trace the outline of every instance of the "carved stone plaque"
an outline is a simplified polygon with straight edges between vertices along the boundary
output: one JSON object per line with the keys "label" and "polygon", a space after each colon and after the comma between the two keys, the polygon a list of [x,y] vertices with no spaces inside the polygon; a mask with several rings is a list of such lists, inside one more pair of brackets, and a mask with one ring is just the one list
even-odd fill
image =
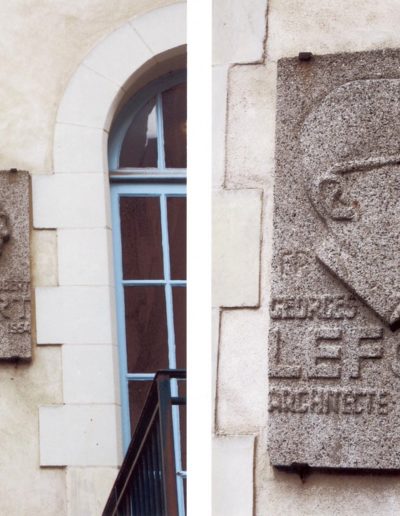
{"label": "carved stone plaque", "polygon": [[30,261],[30,222],[31,218],[30,195],[30,180],[28,172],[20,171],[0,171],[0,359],[30,359],[32,354],[31,347],[31,306]]}
{"label": "carved stone plaque", "polygon": [[387,50],[361,53],[314,56],[311,60],[281,59],[278,66],[277,134],[274,197],[274,226],[269,345],[269,451],[272,464],[286,466],[305,464],[314,467],[399,469],[400,462],[400,51]]}

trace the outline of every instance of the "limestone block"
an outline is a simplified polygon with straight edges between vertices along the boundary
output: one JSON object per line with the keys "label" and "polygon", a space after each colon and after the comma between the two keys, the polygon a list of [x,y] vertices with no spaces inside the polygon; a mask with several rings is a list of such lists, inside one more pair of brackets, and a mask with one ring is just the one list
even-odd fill
{"label": "limestone block", "polygon": [[212,112],[212,120],[213,138],[212,145],[213,167],[213,187],[220,187],[224,184],[225,166],[225,151],[226,129],[227,97],[227,90],[228,66],[214,66],[212,70],[212,103],[213,107]]}
{"label": "limestone block", "polygon": [[119,380],[117,358],[116,346],[108,345],[90,345],[62,345],[63,381],[64,403],[119,403]]}
{"label": "limestone block", "polygon": [[268,23],[267,58],[274,60],[286,56],[295,57],[301,51],[309,51],[320,54],[389,48],[395,48],[399,46],[400,38],[398,28],[400,21],[400,9],[397,0],[386,0],[378,6],[375,0],[355,0],[350,3],[345,0],[322,3],[318,0],[310,0],[306,2],[299,0],[269,0]]}
{"label": "limestone block", "polygon": [[217,431],[225,433],[244,433],[254,431],[265,423],[266,411],[267,381],[267,355],[266,351],[267,331],[267,314],[260,310],[236,310],[232,311],[224,311],[221,319],[217,393]]}
{"label": "limestone block", "polygon": [[231,190],[231,191],[214,192],[213,204],[213,306],[238,307],[257,306],[259,301],[260,239],[261,209],[261,193],[257,190]]}
{"label": "limestone block", "polygon": [[313,474],[303,482],[298,475],[283,473],[276,473],[276,480],[265,482],[257,491],[256,505],[260,510],[256,513],[262,516],[272,514],[283,514],[290,516],[308,515],[317,516],[371,516],[378,514],[396,516],[400,502],[399,489],[399,479],[395,477],[367,475],[369,476],[337,474],[324,475],[320,474]]}
{"label": "limestone block", "polygon": [[109,344],[113,342],[113,312],[112,308],[113,296],[109,287],[42,287],[36,288],[36,310],[37,344]]}
{"label": "limestone block", "polygon": [[226,149],[226,184],[228,188],[234,187],[271,186],[274,168],[275,118],[276,88],[276,65],[269,62],[266,66],[262,65],[236,66],[231,68],[229,73],[228,118]]}
{"label": "limestone block", "polygon": [[212,501],[212,512],[213,516],[224,516],[228,515],[241,516],[253,516],[253,470],[254,436],[250,435],[245,436],[222,436],[213,439],[212,455],[212,484],[213,488]]}
{"label": "limestone block", "polygon": [[53,347],[45,348],[35,348],[33,360],[30,364],[14,363],[3,363],[0,369],[0,382],[1,386],[0,407],[1,416],[0,429],[2,440],[2,451],[0,479],[0,514],[18,516],[25,514],[40,514],[51,516],[55,513],[65,515],[65,470],[39,469],[38,405],[42,403],[62,403],[61,352],[59,348]]}
{"label": "limestone block", "polygon": [[138,34],[133,29],[132,24],[125,24],[110,35],[96,46],[86,58],[84,62],[88,67],[122,86],[129,78],[133,71],[138,69],[147,61],[153,57],[153,53]]}
{"label": "limestone block", "polygon": [[57,123],[75,124],[93,128],[108,129],[110,125],[112,117],[119,102],[122,98],[124,92],[117,84],[110,80],[103,77],[83,64],[82,64],[72,78],[65,92],[57,114]]}
{"label": "limestone block", "polygon": [[116,466],[120,464],[120,446],[119,407],[113,404],[91,405],[74,404],[75,405],[45,406],[40,407],[39,412],[40,442],[40,466]]}
{"label": "limestone block", "polygon": [[155,9],[150,11],[144,15],[133,19],[130,23],[135,31],[141,38],[152,52],[156,55],[169,49],[181,46],[186,44],[186,2],[179,2],[159,9]]}
{"label": "limestone block", "polygon": [[220,319],[220,310],[213,307],[212,312],[212,344],[211,367],[212,395],[212,424],[214,429],[215,421],[216,396],[217,394],[217,381],[218,361],[219,341]]}
{"label": "limestone block", "polygon": [[114,284],[114,277],[112,263],[112,254],[111,231],[105,228],[97,229],[62,229],[58,230],[58,259],[59,283],[61,286],[86,285],[110,285]]}
{"label": "limestone block", "polygon": [[108,178],[100,174],[55,174],[53,175],[38,175],[33,177],[32,184],[33,208],[33,224],[35,228],[89,228],[110,226],[110,214],[108,206],[109,200],[109,187]]}
{"label": "limestone block", "polygon": [[107,139],[108,135],[103,129],[79,126],[73,124],[57,123],[54,136],[54,173],[69,174],[74,174],[97,173],[101,174],[108,173],[107,154]]}
{"label": "limestone block", "polygon": [[82,515],[89,516],[96,516],[101,515],[118,472],[118,468],[106,468],[102,467],[90,468],[69,467],[66,474],[67,484],[67,516],[78,516]]}
{"label": "limestone block", "polygon": [[[61,516],[66,515],[66,504],[65,471],[60,468],[39,469],[38,464],[31,464],[25,457],[7,464],[6,469],[1,477],[1,482],[0,493],[2,497],[0,504],[0,509],[1,513],[10,516],[16,516],[34,514],[39,514],[45,516],[54,516],[54,514]],[[32,435],[28,438],[32,439]]]}
{"label": "limestone block", "polygon": [[57,285],[57,236],[55,230],[33,230],[31,235],[32,282],[34,287],[43,286],[53,286]]}
{"label": "limestone block", "polygon": [[252,62],[261,61],[264,50],[264,41],[266,29],[266,18],[267,0],[254,0],[251,2],[244,2],[240,0],[220,0],[213,3],[213,64],[245,63]]}

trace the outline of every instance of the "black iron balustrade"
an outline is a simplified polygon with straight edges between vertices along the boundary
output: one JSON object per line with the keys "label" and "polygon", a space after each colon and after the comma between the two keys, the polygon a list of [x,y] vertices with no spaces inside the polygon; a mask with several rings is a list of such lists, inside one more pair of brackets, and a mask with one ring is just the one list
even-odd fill
{"label": "black iron balustrade", "polygon": [[175,458],[173,420],[173,405],[186,405],[186,397],[171,395],[171,380],[186,381],[186,370],[164,370],[157,372],[151,386],[135,431],[123,462],[103,512],[103,516],[178,516],[178,500],[177,477]]}

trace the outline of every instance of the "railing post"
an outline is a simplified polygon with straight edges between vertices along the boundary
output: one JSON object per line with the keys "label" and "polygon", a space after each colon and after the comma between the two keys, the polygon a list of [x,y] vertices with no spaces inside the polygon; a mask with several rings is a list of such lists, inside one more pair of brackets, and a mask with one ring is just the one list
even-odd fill
{"label": "railing post", "polygon": [[176,516],[180,515],[178,497],[173,416],[173,404],[185,404],[185,399],[178,396],[171,397],[171,379],[186,379],[186,372],[182,370],[164,370],[158,372],[152,384],[130,445],[103,512],[103,516],[128,516],[133,514],[137,516]]}
{"label": "railing post", "polygon": [[159,407],[160,432],[162,456],[162,480],[163,484],[165,516],[178,516],[178,507],[174,445],[171,396],[170,376],[159,374],[157,379],[158,383]]}

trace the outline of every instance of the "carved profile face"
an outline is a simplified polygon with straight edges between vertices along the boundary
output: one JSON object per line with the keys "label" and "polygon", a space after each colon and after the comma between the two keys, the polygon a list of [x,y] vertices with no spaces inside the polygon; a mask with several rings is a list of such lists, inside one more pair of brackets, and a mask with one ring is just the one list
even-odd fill
{"label": "carved profile face", "polygon": [[400,326],[400,220],[400,80],[376,79],[350,82],[342,86],[327,96],[305,121],[302,137],[303,158],[309,177],[306,188],[311,203],[319,217],[323,220],[327,231],[316,249],[317,257],[339,281],[354,293],[394,330]]}
{"label": "carved profile face", "polygon": [[4,245],[10,238],[10,231],[8,223],[8,218],[6,214],[2,212],[0,212],[0,255],[2,254]]}

